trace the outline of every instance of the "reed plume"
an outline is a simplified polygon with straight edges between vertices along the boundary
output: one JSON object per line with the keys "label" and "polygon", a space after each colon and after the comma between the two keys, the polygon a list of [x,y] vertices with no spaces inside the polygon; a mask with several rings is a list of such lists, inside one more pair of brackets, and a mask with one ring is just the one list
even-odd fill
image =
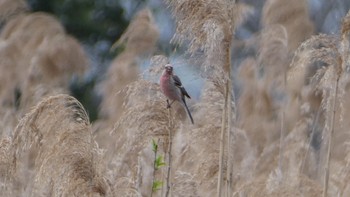
{"label": "reed plume", "polygon": [[[221,196],[223,176],[222,178],[223,168],[223,153],[224,145],[223,140],[225,130],[227,134],[227,147],[230,147],[231,139],[230,135],[232,126],[232,99],[231,95],[233,94],[232,90],[231,71],[231,43],[237,17],[235,17],[235,12],[237,8],[233,2],[225,1],[202,1],[204,0],[188,1],[187,0],[179,1],[167,0],[167,1],[171,8],[177,25],[173,41],[177,42],[181,44],[185,41],[189,41],[188,50],[192,55],[199,51],[203,51],[204,61],[203,60],[204,68],[207,72],[208,76],[211,76],[212,70],[221,70],[222,74],[217,78],[215,80],[222,84],[221,88],[225,93],[223,99],[225,100],[222,115],[221,138],[221,150],[219,162],[220,164],[220,170],[218,173],[217,196]],[[227,190],[230,190],[231,186],[231,159],[228,159],[229,161],[227,169],[226,186]]]}
{"label": "reed plume", "polygon": [[[179,174],[184,173],[193,176],[192,183],[192,187],[185,190],[190,193],[196,193],[200,196],[216,196],[217,178],[219,167],[218,160],[220,156],[220,152],[218,146],[220,143],[220,136],[218,132],[221,126],[221,113],[223,109],[223,93],[219,91],[213,83],[207,82],[202,93],[201,101],[195,105],[196,111],[194,114],[195,117],[203,117],[196,121],[197,128],[191,128],[187,125],[183,125],[174,135],[174,156],[175,176],[174,191],[181,194],[182,190],[186,188],[187,180],[188,176],[183,176],[179,177]],[[207,116],[206,114],[210,111],[213,115]]]}
{"label": "reed plume", "polygon": [[313,34],[314,30],[314,26],[309,17],[307,1],[305,0],[299,0],[291,2],[287,0],[277,1],[273,0],[269,0],[264,3],[262,14],[262,23],[265,28],[269,28],[269,26],[274,25],[281,25],[285,27],[288,35],[288,50],[292,53],[296,50],[301,43],[307,39]]}
{"label": "reed plume", "polygon": [[158,28],[155,23],[151,12],[147,7],[136,14],[136,15],[132,20],[127,29],[116,43],[111,47],[113,48],[119,46],[124,46],[124,51],[113,60],[107,72],[106,80],[101,84],[103,99],[100,113],[101,117],[107,118],[113,122],[116,122],[123,111],[123,103],[126,96],[122,90],[129,84],[137,80],[140,73],[140,71],[138,67],[143,58],[152,54],[159,36]]}
{"label": "reed plume", "polygon": [[11,19],[19,15],[23,14],[29,10],[27,3],[23,0],[4,0],[0,2],[0,24],[3,24],[7,22]]}
{"label": "reed plume", "polygon": [[[83,49],[77,40],[66,34],[64,29],[58,20],[50,14],[40,13],[29,13],[18,16],[10,20],[5,26],[0,36],[3,46],[0,51],[0,56],[4,56],[4,61],[1,62],[0,66],[7,68],[11,66],[4,75],[0,77],[4,80],[4,84],[8,84],[4,89],[0,88],[0,94],[4,95],[4,103],[11,106],[15,106],[15,92],[18,91],[21,97],[19,102],[24,111],[39,101],[43,96],[57,93],[68,93],[68,88],[69,82],[73,74],[82,74],[87,68],[88,64],[87,57]],[[56,88],[51,94],[49,92]]]}
{"label": "reed plume", "polygon": [[22,109],[26,109],[37,103],[42,98],[46,96],[62,93],[69,93],[69,89],[70,81],[73,76],[82,76],[88,68],[89,65],[88,58],[82,47],[76,39],[70,36],[62,34],[54,36],[48,39],[44,39],[42,43],[38,47],[34,56],[31,58],[29,67],[28,76],[26,76],[25,83],[23,83],[21,90],[22,91],[21,104]]}
{"label": "reed plume", "polygon": [[87,114],[81,104],[75,99],[67,95],[58,95],[50,97],[44,99],[28,113],[25,116],[20,122],[14,132],[10,147],[11,163],[13,171],[13,179],[7,180],[14,183],[14,188],[21,192],[26,192],[31,196],[45,196],[49,195],[60,196],[87,196],[91,195],[98,196],[104,196],[107,192],[107,185],[98,168],[98,163],[100,156],[99,150],[92,137],[91,128]]}
{"label": "reed plume", "polygon": [[[349,132],[350,122],[345,119],[350,115],[349,84],[349,47],[350,11],[343,20],[339,34],[310,36],[314,31],[306,1],[267,0],[263,8],[261,18],[259,9],[254,10],[255,23],[244,24],[244,37],[247,30],[253,38],[243,42],[253,45],[252,49],[242,48],[231,63],[231,46],[242,34],[234,37],[234,31],[244,19],[247,7],[225,0],[167,0],[177,24],[173,41],[185,45],[197,65],[202,65],[201,69],[204,82],[200,98],[191,106],[196,125],[189,124],[183,109],[178,103],[173,103],[170,115],[166,107],[166,99],[161,93],[157,82],[160,74],[169,60],[164,56],[153,57],[149,68],[142,74],[138,66],[154,51],[159,34],[149,9],[141,10],[133,19],[126,31],[113,46],[123,50],[112,62],[107,74],[107,79],[101,84],[103,100],[99,120],[90,125],[87,113],[78,101],[67,95],[69,82],[73,75],[82,75],[89,64],[88,58],[78,41],[67,34],[58,20],[53,16],[43,13],[28,13],[22,0],[0,2],[0,19],[2,24],[6,22],[0,34],[0,147],[0,196],[149,196],[155,179],[163,184],[159,191],[154,191],[153,196],[214,196],[273,196],[346,196],[350,196],[350,175]],[[158,156],[163,156],[169,172],[165,166],[154,171],[154,153],[152,149],[152,140],[158,141]],[[172,165],[168,163],[170,143],[172,147]],[[171,189],[167,189],[166,180]]]}
{"label": "reed plume", "polygon": [[[115,126],[112,135],[115,145],[113,150],[119,150],[116,152],[113,151],[108,159],[111,166],[111,171],[114,172],[111,178],[114,184],[114,191],[118,193],[121,189],[128,193],[135,190],[142,195],[149,195],[152,188],[153,164],[152,139],[159,139],[157,155],[165,155],[168,145],[168,130],[176,131],[176,128],[170,128],[168,123],[169,119],[166,107],[166,98],[161,94],[160,89],[158,84],[144,79],[140,79],[126,86],[125,93],[124,110]],[[163,64],[155,64],[151,69],[152,72],[147,74],[151,79],[156,75],[155,71],[163,70]],[[161,180],[165,183],[165,179],[161,175],[166,172],[162,169],[157,170],[157,180]],[[130,180],[127,185],[120,184],[120,180],[125,180],[126,178]],[[170,118],[174,118],[175,123],[178,122],[177,116],[175,115]]]}
{"label": "reed plume", "polygon": [[[259,51],[259,55],[257,59],[258,63],[263,69],[265,82],[268,87],[282,85],[284,80],[284,77],[291,59],[291,54],[288,50],[290,43],[288,43],[288,38],[289,34],[288,34],[286,29],[283,25],[278,24],[274,25],[270,25],[262,29],[260,37]],[[285,87],[279,87],[279,89],[283,89]]]}
{"label": "reed plume", "polygon": [[[278,135],[278,122],[279,118],[278,111],[278,107],[272,96],[272,84],[270,85],[267,78],[259,79],[258,74],[258,61],[252,58],[247,58],[242,62],[238,71],[238,80],[242,83],[241,88],[241,93],[238,99],[237,110],[239,114],[238,123],[240,128],[246,131],[251,143],[258,155],[263,151],[264,147],[275,141]],[[252,124],[252,122],[259,122],[259,124]],[[267,68],[268,70],[273,70],[273,68]],[[277,76],[271,79],[276,80]]]}
{"label": "reed plume", "polygon": [[[140,78],[140,74],[139,65],[144,58],[152,54],[159,36],[159,32],[150,10],[146,8],[137,13],[128,27],[121,37],[112,47],[112,49],[119,46],[124,47],[123,52],[116,57],[112,62],[107,72],[106,80],[101,83],[99,87],[102,89],[103,98],[99,114],[102,119],[95,124],[96,137],[101,146],[108,149],[105,156],[106,162],[112,166],[109,170],[117,174],[110,174],[110,179],[112,182],[114,195],[150,195],[149,189],[152,189],[151,177],[152,165],[152,148],[146,145],[151,145],[152,135],[142,132],[147,132],[155,130],[159,122],[152,123],[152,118],[159,119],[167,117],[162,111],[157,115],[157,110],[163,109],[161,104],[151,103],[147,105],[143,105],[142,101],[148,96],[148,101],[153,101],[152,94],[158,95],[156,85]],[[137,172],[131,176],[129,173],[133,173],[137,166],[142,167],[139,172],[146,173],[139,176]],[[145,111],[150,111],[149,115],[141,116]],[[108,134],[111,130],[115,131],[112,135]],[[125,144],[124,141],[129,141],[129,145]],[[138,145],[136,149],[130,147]],[[155,131],[157,133],[166,131]],[[117,154],[114,150],[118,150]],[[120,161],[125,160],[125,163]]]}

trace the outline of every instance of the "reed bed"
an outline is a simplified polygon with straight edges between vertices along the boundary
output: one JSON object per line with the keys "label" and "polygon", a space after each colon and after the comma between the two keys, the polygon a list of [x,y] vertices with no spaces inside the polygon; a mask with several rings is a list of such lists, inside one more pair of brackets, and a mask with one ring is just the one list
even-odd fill
{"label": "reed bed", "polygon": [[[102,99],[98,119],[91,124],[87,111],[78,100],[69,95],[70,80],[75,76],[82,76],[89,68],[89,58],[77,39],[67,34],[63,26],[55,17],[45,13],[31,13],[24,2],[19,0],[0,2],[0,17],[4,25],[0,34],[0,152],[0,196],[161,196],[223,196],[227,197],[250,196],[349,196],[350,165],[348,119],[350,114],[349,83],[350,11],[341,21],[340,31],[332,35],[318,34],[316,24],[310,17],[307,1],[267,0],[262,7],[258,31],[245,40],[236,37],[237,30],[249,20],[250,14],[255,14],[251,5],[227,0],[169,0],[165,1],[174,18],[176,31],[170,44],[181,45],[187,62],[193,63],[194,76],[204,80],[200,96],[188,102],[196,124],[190,123],[182,106],[176,102],[167,110],[166,99],[160,91],[158,80],[166,63],[173,63],[175,70],[185,68],[178,66],[156,48],[159,37],[159,31],[150,8],[141,9],[132,20],[122,36],[112,47],[122,49],[111,63],[104,78],[96,87]],[[146,60],[152,60],[146,70],[140,71],[140,64]],[[243,49],[239,54],[233,54],[237,45]]]}

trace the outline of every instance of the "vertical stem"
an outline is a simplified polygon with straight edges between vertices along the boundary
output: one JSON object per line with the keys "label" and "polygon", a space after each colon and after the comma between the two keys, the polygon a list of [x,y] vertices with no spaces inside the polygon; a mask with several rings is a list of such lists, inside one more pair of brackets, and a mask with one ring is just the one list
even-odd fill
{"label": "vertical stem", "polygon": [[171,155],[172,147],[172,134],[171,130],[173,129],[173,125],[171,113],[171,108],[168,109],[169,117],[169,126],[168,132],[169,138],[168,155],[168,161],[167,178],[166,176],[167,180],[166,195],[164,196],[168,197],[171,192],[171,182],[170,184],[171,176],[171,171],[172,153]]}
{"label": "vertical stem", "polygon": [[[279,161],[278,163],[279,169],[283,176],[283,154],[284,150],[283,143],[284,138],[285,122],[285,105],[283,105],[282,108],[281,120],[280,135],[279,153]],[[284,71],[283,76],[283,89],[286,89],[286,74]],[[282,180],[280,181],[283,181],[283,177],[282,175]]]}
{"label": "vertical stem", "polygon": [[[217,197],[221,197],[221,192],[223,177],[222,178],[223,172],[223,167],[224,149],[224,134],[226,126],[227,114],[227,96],[225,96],[225,99],[223,109],[221,127],[220,144],[219,163],[218,181],[217,188]],[[226,84],[225,91],[225,95],[227,95],[228,91],[228,81]]]}
{"label": "vertical stem", "polygon": [[[150,197],[154,196],[153,195],[153,191],[154,193],[153,188],[153,184],[155,183],[156,169],[156,161],[157,157],[158,147],[154,150],[154,158],[153,173],[152,182],[151,193]],[[157,141],[157,147],[159,143],[159,138]]]}
{"label": "vertical stem", "polygon": [[336,110],[335,108],[337,97],[338,88],[339,76],[337,76],[334,93],[332,105],[332,109],[331,124],[330,128],[331,130],[329,138],[327,154],[327,157],[325,171],[324,188],[323,193],[323,197],[327,197],[328,190],[329,176],[329,172],[330,162],[332,147],[332,136],[334,132],[334,123]]}
{"label": "vertical stem", "polygon": [[233,150],[231,150],[231,143],[233,139],[230,138],[232,138],[231,134],[232,122],[232,96],[234,96],[233,92],[231,76],[231,51],[229,46],[227,49],[227,65],[229,72],[228,71],[227,99],[227,165],[226,186],[226,196],[229,197],[232,192],[232,164],[233,158],[231,158],[231,156],[233,157]]}
{"label": "vertical stem", "polygon": [[302,161],[300,168],[299,174],[303,174],[301,173],[303,172],[305,167],[306,159],[310,151],[312,139],[314,138],[316,130],[316,126],[319,120],[319,116],[320,116],[322,110],[321,107],[317,110],[317,111],[315,119],[313,121],[311,133],[310,137],[308,141],[308,146],[305,154]]}
{"label": "vertical stem", "polygon": [[[279,169],[283,176],[283,149],[284,151],[283,147],[284,131],[284,126],[285,116],[284,109],[282,109],[281,120],[280,136],[279,153],[279,159],[278,163]],[[280,181],[283,181],[283,177],[282,175],[282,180]]]}
{"label": "vertical stem", "polygon": [[[89,169],[91,170],[95,168],[94,157],[94,150],[93,150],[89,153],[91,153],[91,164],[93,168]],[[93,139],[93,135],[91,131],[90,134],[90,143],[91,149],[94,149],[93,144],[94,144]],[[90,178],[89,183],[90,181],[90,185],[92,188],[93,182],[93,181],[91,177]],[[89,192],[89,197],[93,196],[92,195],[92,192]]]}

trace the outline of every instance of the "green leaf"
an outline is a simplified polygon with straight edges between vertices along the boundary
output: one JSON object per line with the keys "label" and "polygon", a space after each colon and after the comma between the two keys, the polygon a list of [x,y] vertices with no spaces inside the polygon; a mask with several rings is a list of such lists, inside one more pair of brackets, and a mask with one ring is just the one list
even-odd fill
{"label": "green leaf", "polygon": [[152,190],[155,191],[160,190],[163,184],[163,183],[164,182],[160,181],[157,180],[153,182]]}
{"label": "green leaf", "polygon": [[156,158],[155,163],[155,167],[157,171],[160,167],[167,165],[166,164],[164,161],[162,156],[160,155]]}
{"label": "green leaf", "polygon": [[154,139],[152,139],[152,148],[153,152],[155,152],[156,154],[158,147],[158,145]]}

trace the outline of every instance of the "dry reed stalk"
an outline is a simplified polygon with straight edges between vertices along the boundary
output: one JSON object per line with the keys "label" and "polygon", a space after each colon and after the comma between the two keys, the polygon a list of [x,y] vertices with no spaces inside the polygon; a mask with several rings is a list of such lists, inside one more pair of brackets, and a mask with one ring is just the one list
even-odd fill
{"label": "dry reed stalk", "polygon": [[[272,86],[276,86],[283,85],[284,78],[283,77],[285,72],[286,72],[291,59],[291,55],[288,51],[288,34],[286,29],[283,25],[277,24],[265,26],[261,33],[260,38],[259,51],[259,55],[257,59],[259,65],[261,65],[264,70],[264,79],[267,87]],[[284,89],[284,87],[276,87],[280,89]]]}
{"label": "dry reed stalk", "polygon": [[[168,142],[169,144],[169,130],[176,131],[176,128],[169,128],[169,118],[175,119],[171,121],[178,121],[176,115],[169,117],[166,108],[166,100],[160,91],[158,84],[142,79],[140,79],[127,86],[125,92],[124,111],[116,124],[114,131],[117,135],[115,142],[116,145],[115,150],[119,151],[113,154],[112,158],[110,158],[110,163],[114,165],[112,171],[116,171],[113,179],[117,180],[123,177],[130,177],[134,180],[136,180],[136,174],[134,174],[133,169],[138,168],[137,158],[139,157],[144,162],[140,173],[142,176],[138,178],[142,183],[139,188],[134,186],[141,195],[149,195],[149,189],[152,188],[152,174],[153,168],[152,163],[152,154],[149,150],[149,146],[152,139],[156,138],[160,139],[159,148],[159,155],[164,155],[169,149]],[[166,173],[166,169],[161,168],[159,174]],[[151,72],[162,69],[153,68]],[[117,191],[121,186],[120,185],[114,189]],[[155,65],[162,68],[165,65]],[[154,77],[155,73],[148,73],[151,75]],[[176,126],[175,122],[172,126]]]}
{"label": "dry reed stalk", "polygon": [[[298,50],[294,59],[293,65],[297,62],[301,62],[300,66],[296,67],[292,67],[289,73],[289,82],[293,82],[293,77],[300,75],[304,78],[308,75],[312,76],[310,81],[303,80],[311,89],[307,96],[303,96],[304,101],[312,103],[316,95],[318,98],[316,104],[311,105],[311,112],[320,111],[318,108],[322,107],[325,110],[321,116],[325,123],[323,136],[324,140],[328,142],[326,147],[321,147],[321,154],[324,150],[325,161],[324,165],[325,167],[323,183],[323,196],[327,196],[328,194],[331,160],[333,145],[333,140],[335,133],[335,125],[337,109],[336,102],[339,98],[341,104],[343,95],[344,87],[340,82],[343,77],[343,71],[347,68],[348,62],[349,41],[348,40],[349,24],[349,17],[345,17],[343,22],[341,43],[338,38],[334,38],[330,36],[321,35],[310,39],[301,45]],[[324,66],[320,68],[313,68],[315,63],[322,62]],[[330,131],[326,133],[325,131]]]}
{"label": "dry reed stalk", "polygon": [[49,38],[45,38],[36,50],[35,54],[31,59],[28,73],[21,87],[21,107],[24,111],[36,104],[39,100],[45,96],[52,95],[59,93],[68,93],[70,79],[75,75],[82,76],[88,67],[88,60],[87,56],[77,40],[70,36],[66,35],[56,35]]}
{"label": "dry reed stalk", "polygon": [[334,133],[334,127],[336,108],[336,102],[338,95],[338,84],[340,75],[339,77],[339,74],[335,82],[334,92],[332,106],[332,110],[330,126],[330,132],[328,141],[327,156],[325,168],[325,174],[324,183],[323,188],[324,186],[323,193],[323,197],[327,197],[328,195],[328,187],[329,179],[330,167],[330,163],[332,147],[332,140]]}
{"label": "dry reed stalk", "polygon": [[[338,40],[331,37],[332,36],[318,35],[320,36],[313,37],[306,41],[299,47],[292,63],[292,66],[288,74],[288,86],[293,88],[297,87],[293,83],[296,78],[301,76],[300,80],[305,84],[303,89],[309,91],[300,97],[303,105],[308,105],[309,107],[306,112],[302,112],[304,117],[309,114],[323,121],[314,122],[313,124],[318,124],[322,123],[323,130],[328,132],[323,134],[324,141],[328,141],[328,148],[324,155],[328,158],[325,158],[325,176],[323,180],[324,192],[327,192],[329,172],[330,146],[333,144],[329,141],[332,137],[334,128],[335,108],[336,107],[334,102],[338,99],[338,82],[341,72],[339,58],[340,58],[340,54],[337,48],[337,44]],[[320,157],[323,157],[323,146],[321,146],[321,152]],[[317,67],[319,62],[323,63],[323,67]],[[303,168],[305,157],[302,160],[301,170]],[[308,154],[308,148],[305,154]],[[335,88],[335,92],[331,89]],[[308,80],[309,75],[311,79]],[[336,84],[334,88],[333,84]],[[324,110],[320,110],[321,107]]]}
{"label": "dry reed stalk", "polygon": [[[98,169],[99,151],[92,137],[91,128],[87,114],[81,104],[75,99],[67,95],[59,95],[45,98],[30,112],[21,120],[14,133],[13,139],[10,150],[13,164],[15,181],[19,181],[19,186],[23,192],[28,192],[32,196],[45,196],[49,195],[68,196],[73,195],[102,196],[107,193],[107,186]],[[24,173],[27,173],[27,179],[23,179]],[[24,182],[28,179],[33,179],[34,181]],[[25,162],[27,157],[30,163]],[[29,172],[22,171],[25,170]]]}
{"label": "dry reed stalk", "polygon": [[9,107],[5,107],[3,106],[1,107],[0,108],[0,118],[1,116],[0,125],[0,138],[3,137],[8,137],[12,135],[13,131],[16,126],[18,122],[18,117],[17,110],[13,108]]}
{"label": "dry reed stalk", "polygon": [[[247,134],[252,142],[253,147],[258,155],[262,152],[264,148],[278,139],[279,133],[280,131],[276,121],[279,115],[276,111],[276,105],[271,95],[271,91],[272,87],[267,86],[258,76],[258,64],[256,60],[251,58],[246,58],[241,64],[238,73],[238,78],[242,83],[242,91],[237,103],[239,117],[238,122],[239,127],[247,132]],[[259,124],[250,124],[253,122],[259,122]]]}
{"label": "dry reed stalk", "polygon": [[137,80],[140,72],[138,66],[137,62],[134,58],[134,54],[128,52],[124,52],[113,60],[107,72],[106,81],[102,82],[101,87],[103,94],[103,99],[101,104],[100,117],[112,120],[113,122],[117,121],[119,116],[123,113],[123,103],[126,95],[122,90],[129,84]]}
{"label": "dry reed stalk", "polygon": [[[61,93],[67,93],[69,82],[73,74],[82,74],[86,69],[88,64],[87,57],[83,49],[80,45],[77,40],[70,36],[66,35],[64,29],[58,20],[51,15],[39,12],[22,15],[16,17],[7,23],[0,35],[0,39],[4,41],[4,46],[0,52],[0,56],[5,56],[5,59],[0,66],[6,66],[10,62],[12,69],[8,69],[6,75],[10,77],[11,85],[7,88],[3,94],[13,97],[2,102],[14,102],[14,92],[17,91],[21,95],[20,102],[20,107],[25,111],[30,107],[38,102],[44,95],[51,95],[56,92]],[[14,55],[6,55],[13,53],[17,58],[11,57]],[[55,89],[53,92],[49,89]],[[2,91],[0,87],[0,95]]]}
{"label": "dry reed stalk", "polygon": [[24,13],[29,10],[27,3],[23,0],[4,0],[0,2],[0,23],[5,23],[17,16]]}
{"label": "dry reed stalk", "polygon": [[306,0],[300,0],[294,1],[282,0],[278,1],[272,0],[268,0],[264,5],[263,9],[262,18],[262,22],[265,27],[272,25],[279,24],[285,27],[287,31],[288,37],[288,47],[289,51],[293,53],[303,41],[307,39],[313,34],[314,28],[312,23],[309,17],[308,9],[308,5]]}
{"label": "dry reed stalk", "polygon": [[[224,71],[225,75],[223,84],[225,84],[223,89],[227,88],[226,94],[224,100],[226,101],[224,106],[227,108],[232,108],[231,104],[231,96],[233,93],[231,87],[231,62],[230,58],[231,54],[231,42],[237,16],[234,15],[235,6],[234,2],[224,1],[205,1],[201,0],[191,1],[186,0],[178,1],[169,0],[166,2],[171,6],[177,25],[176,32],[173,38],[173,40],[181,44],[185,41],[190,41],[188,51],[193,54],[200,50],[204,50],[206,70],[213,66],[211,65],[218,65],[219,68],[210,68],[213,69],[221,69]],[[223,124],[228,126],[221,126],[222,132],[226,132],[228,137],[230,136],[231,120],[227,120],[232,116],[225,111],[230,111],[226,109],[222,115]],[[218,177],[217,196],[221,196],[222,184],[223,176],[222,178],[223,169],[222,162],[223,158],[219,159],[220,164]],[[221,152],[221,157],[223,157],[223,149]],[[224,148],[223,144],[219,147]],[[231,187],[226,183],[227,187]],[[224,141],[219,142],[224,143]]]}
{"label": "dry reed stalk", "polygon": [[[224,104],[222,114],[221,126],[220,139],[220,151],[219,156],[220,154],[219,163],[219,167],[217,189],[217,196],[220,197],[222,196],[222,189],[223,185],[222,181],[224,181],[222,175],[223,175],[224,157],[224,139],[226,127],[226,123],[227,119],[226,120],[227,114],[227,101],[228,97],[226,96],[225,97]],[[225,89],[225,95],[229,95],[228,94],[229,90],[228,82],[227,85]]]}
{"label": "dry reed stalk", "polygon": [[329,125],[330,132],[328,142],[327,153],[327,157],[325,167],[325,173],[324,184],[323,197],[329,196],[328,195],[329,180],[330,168],[330,164],[332,153],[332,145],[333,147],[332,141],[334,133],[334,129],[336,109],[336,102],[338,98],[338,92],[339,80],[342,74],[344,68],[345,70],[349,65],[349,51],[350,43],[349,45],[350,25],[350,13],[349,11],[345,17],[344,17],[341,29],[341,47],[340,51],[341,57],[339,57],[338,61],[339,61],[334,70],[335,70],[335,79],[334,81],[335,85],[334,90],[334,94],[330,96],[332,96],[332,102],[330,120],[330,127]]}
{"label": "dry reed stalk", "polygon": [[[336,49],[336,41],[329,39],[322,40],[313,38],[314,42],[308,41],[308,45],[304,44],[302,47],[308,53],[301,56],[298,52],[294,60],[300,61],[300,64],[295,64],[295,62],[291,65],[297,65],[299,69],[292,67],[293,72],[290,71],[288,75],[289,83],[295,75],[289,75],[293,73],[297,76],[301,74],[303,77],[301,83],[310,83],[314,87],[312,91],[317,91],[317,89],[322,89],[329,93],[330,87],[325,80],[327,80],[333,84],[334,69],[326,69],[316,72],[316,76],[312,80],[308,81],[303,78],[309,75],[313,76],[315,72],[307,67],[316,61],[320,61],[324,62],[331,67],[339,65],[336,58],[340,56]],[[300,137],[299,141],[303,142],[305,134],[295,133],[302,128],[295,128],[284,140],[280,139],[284,145],[286,151],[280,152],[281,155],[285,158],[283,163],[288,162],[292,162],[288,165],[284,164],[285,174],[283,177],[278,170],[271,174],[271,178],[270,183],[279,183],[282,177],[287,182],[294,185],[293,187],[299,185],[300,181],[294,177],[294,172],[299,170],[301,168],[290,167],[295,166],[299,166],[299,164],[292,163],[299,160],[292,156],[290,151],[299,152],[292,149],[294,147],[300,147],[303,152],[306,146],[307,148],[307,143],[302,143],[298,146],[286,143],[286,140],[290,140],[297,141]],[[287,186],[283,184],[282,185],[276,184],[272,193],[266,193],[262,192],[262,196],[266,195],[273,196],[277,193],[273,191],[277,190],[280,196],[282,189]],[[267,155],[271,156],[272,155],[278,155],[278,145],[274,143],[274,151]],[[259,163],[260,167],[267,166],[262,161],[267,159],[262,157]],[[247,78],[252,78],[254,72],[247,72]],[[272,170],[263,169],[258,171],[265,172],[271,172]],[[274,166],[278,166],[278,159],[273,161],[275,162]],[[271,160],[268,160],[267,164],[271,167]],[[321,42],[326,43],[323,45],[315,44]],[[324,96],[325,100],[328,98],[326,93]],[[304,196],[305,190],[305,188],[302,189]],[[311,193],[306,193],[308,195],[314,195]],[[259,196],[259,193],[252,196]],[[319,36],[320,39],[325,37]],[[287,84],[291,86],[295,84]],[[256,183],[252,183],[252,185],[256,185]],[[297,139],[296,135],[299,136]],[[256,176],[258,176],[259,172]]]}
{"label": "dry reed stalk", "polygon": [[[173,136],[172,132],[173,133],[171,129],[168,129],[168,141],[169,141],[167,153],[168,157],[167,171],[166,182],[166,191],[165,196],[167,197],[172,194],[172,186],[171,188],[172,182],[171,184],[172,176],[172,172],[171,174],[172,166],[172,150]],[[169,108],[168,110],[169,126],[167,127],[171,128],[174,128],[171,108]]]}
{"label": "dry reed stalk", "polygon": [[137,14],[132,20],[127,29],[116,43],[111,48],[121,45],[125,45],[124,51],[113,60],[107,72],[106,80],[101,84],[102,94],[104,98],[102,102],[100,112],[101,116],[110,120],[115,123],[123,112],[123,103],[126,96],[122,91],[125,87],[138,79],[140,73],[138,65],[144,57],[152,54],[155,48],[159,35],[158,28],[155,23],[151,11],[147,8],[145,8],[137,13]]}
{"label": "dry reed stalk", "polygon": [[[283,149],[283,140],[285,133],[285,111],[283,101],[279,101],[283,104],[278,104],[272,95],[277,94],[285,94],[285,73],[290,60],[290,54],[288,50],[288,35],[287,30],[283,25],[271,23],[273,24],[265,24],[258,38],[259,40],[258,49],[259,55],[256,62],[251,61],[243,62],[241,66],[248,66],[256,68],[241,68],[249,70],[253,69],[253,75],[256,73],[259,66],[263,73],[264,73],[262,79],[258,79],[258,77],[252,76],[238,76],[246,83],[242,84],[244,89],[240,99],[240,100],[243,105],[239,105],[240,109],[244,114],[239,122],[243,123],[243,129],[246,129],[252,138],[257,146],[258,154],[262,151],[263,147],[277,140],[277,132],[279,132],[280,150],[279,167],[282,173]],[[252,121],[260,121],[261,123],[254,126],[250,123]],[[258,103],[263,101],[265,102],[260,107]],[[280,125],[275,124],[280,120]],[[258,93],[256,92],[262,92],[262,94]],[[269,128],[263,128],[267,126]]]}
{"label": "dry reed stalk", "polygon": [[7,40],[12,42],[16,42],[24,53],[24,57],[29,58],[36,52],[36,48],[42,43],[45,38],[47,39],[58,34],[65,34],[64,28],[61,24],[55,17],[51,15],[46,13],[36,12],[37,13],[32,13],[24,15],[17,17],[10,21],[6,25],[1,33],[0,38],[4,40]]}
{"label": "dry reed stalk", "polygon": [[12,139],[8,137],[2,137],[0,140],[0,192],[0,196],[14,196],[15,192],[17,191],[13,191],[14,185],[12,184],[7,184],[13,180],[13,172],[11,169],[12,162],[11,157],[10,151]]}
{"label": "dry reed stalk", "polygon": [[310,149],[312,148],[312,144],[311,144],[313,139],[315,139],[316,134],[316,130],[319,119],[321,113],[321,109],[320,107],[316,114],[316,116],[313,120],[313,122],[311,128],[311,132],[308,143],[308,148],[303,158],[299,174],[302,174],[305,168],[306,163],[306,159],[307,159],[309,152],[310,154]]}
{"label": "dry reed stalk", "polygon": [[151,10],[148,8],[144,8],[137,13],[134,17],[125,31],[122,35],[117,41],[117,42],[112,45],[111,49],[115,49],[117,47],[121,45],[125,45],[125,51],[131,51],[138,56],[147,55],[151,55],[155,48],[155,44],[159,37],[159,31],[157,26],[155,23]]}
{"label": "dry reed stalk", "polygon": [[[279,168],[280,148],[278,140],[266,146],[264,151],[257,160],[253,161],[255,167],[251,167],[253,176],[239,184],[236,190],[235,196],[243,195],[250,196],[316,196],[321,194],[322,190],[321,186],[315,181],[304,175],[296,175],[297,170],[298,171],[301,164],[301,158],[303,154],[307,149],[307,144],[304,136],[308,130],[309,120],[303,120],[298,123],[293,130],[286,135],[283,139],[284,148],[283,155],[283,163],[284,171],[283,176]],[[301,189],[298,189],[299,185],[303,185]],[[313,166],[316,162],[314,160]]]}
{"label": "dry reed stalk", "polygon": [[8,107],[12,107],[16,105],[16,100],[14,92],[15,92],[17,84],[20,82],[20,77],[18,76],[17,67],[18,61],[21,59],[16,55],[21,55],[21,51],[19,47],[6,41],[1,41],[0,52],[0,57],[2,61],[0,63],[0,67],[3,72],[0,72],[0,105],[3,106]]}
{"label": "dry reed stalk", "polygon": [[184,197],[189,196],[198,197],[200,196],[197,191],[196,188],[198,188],[198,184],[194,179],[194,175],[191,174],[186,172],[178,171],[175,174],[174,178],[173,189],[173,196]]}
{"label": "dry reed stalk", "polygon": [[[295,112],[286,114],[287,121],[287,128],[290,128],[293,124],[306,115],[318,113],[317,112],[322,105],[323,100],[322,85],[320,85],[322,77],[330,65],[334,65],[338,64],[335,60],[337,56],[337,47],[339,40],[336,36],[322,35],[312,37],[300,45],[296,52],[287,74],[287,89],[290,96],[289,102],[287,108],[288,111]],[[295,110],[298,106],[306,105],[310,107],[307,111],[303,112],[299,109]],[[324,118],[323,113],[320,117],[321,123]]]}
{"label": "dry reed stalk", "polygon": [[[175,178],[173,187],[174,195],[186,194],[187,191],[190,194],[197,194],[194,196],[215,196],[216,194],[218,170],[219,149],[220,140],[221,116],[224,104],[223,97],[223,93],[212,82],[206,82],[200,101],[201,102],[196,103],[194,113],[196,117],[202,117],[196,121],[196,128],[192,128],[192,125],[185,124],[180,126],[174,134],[173,147],[173,167]],[[178,176],[184,173],[188,174],[190,176]],[[212,112],[210,116],[208,116],[208,112]],[[228,155],[227,150],[223,154]],[[194,179],[190,179],[191,175]],[[224,160],[225,165],[226,160]]]}
{"label": "dry reed stalk", "polygon": [[[279,154],[279,169],[283,174],[283,165],[282,163],[284,158],[283,157],[284,146],[283,141],[285,133],[285,121],[286,123],[285,116],[285,106],[283,101],[282,105],[283,104],[281,111],[281,120],[280,137]],[[283,72],[283,83],[282,85],[283,89],[286,89],[286,72]],[[283,181],[283,177],[281,181],[282,183]]]}
{"label": "dry reed stalk", "polygon": [[[278,170],[282,173],[284,172],[283,165],[283,158],[284,146],[283,141],[285,133],[285,113],[284,109],[282,109],[281,114],[281,119],[280,136],[279,153],[279,159]],[[283,181],[283,173],[282,175],[282,180],[280,180],[281,184]]]}
{"label": "dry reed stalk", "polygon": [[266,188],[266,179],[263,177],[256,177],[253,181],[248,183],[244,185],[235,192],[233,193],[233,197],[247,196],[262,197],[267,197],[265,196],[274,197],[279,197],[283,196],[290,197],[299,196],[310,197],[314,197],[319,196],[321,192],[321,188],[313,181],[304,176],[303,175],[300,179],[301,184],[303,184],[305,188],[308,192],[307,193],[298,191],[298,190],[294,188],[287,185],[284,185],[280,186],[278,190],[271,192],[269,192]]}

